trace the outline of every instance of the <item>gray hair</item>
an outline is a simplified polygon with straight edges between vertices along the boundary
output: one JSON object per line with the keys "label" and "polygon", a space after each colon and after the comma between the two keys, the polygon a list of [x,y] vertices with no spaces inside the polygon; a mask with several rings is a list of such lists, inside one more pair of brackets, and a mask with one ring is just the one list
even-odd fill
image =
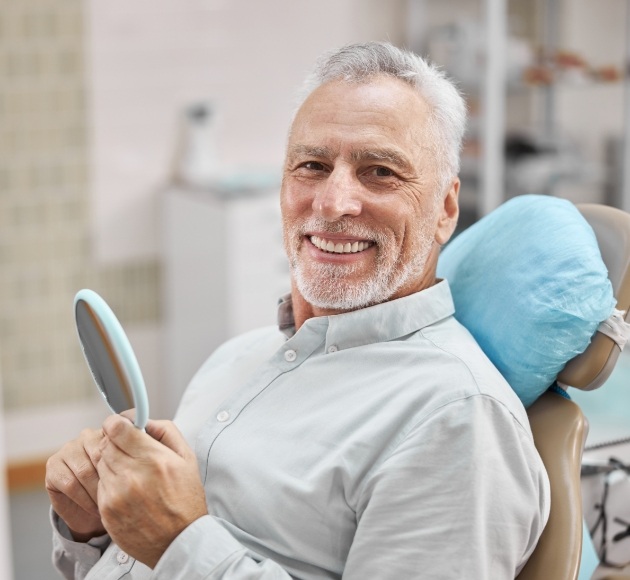
{"label": "gray hair", "polygon": [[454,84],[443,71],[414,53],[396,47],[389,43],[381,42],[369,42],[361,44],[352,44],[323,54],[318,60],[313,70],[304,83],[300,96],[300,102],[304,101],[308,95],[320,86],[328,82],[341,80],[348,83],[366,83],[378,75],[385,75],[400,79],[414,88],[429,106],[431,112],[428,121],[428,128],[433,141],[441,190],[459,173],[460,153],[466,122],[466,106],[463,98]]}

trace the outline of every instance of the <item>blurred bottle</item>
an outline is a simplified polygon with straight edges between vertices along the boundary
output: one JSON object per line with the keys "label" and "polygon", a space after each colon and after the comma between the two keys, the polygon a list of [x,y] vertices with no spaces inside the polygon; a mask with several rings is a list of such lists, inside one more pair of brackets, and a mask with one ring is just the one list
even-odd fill
{"label": "blurred bottle", "polygon": [[183,111],[179,141],[174,161],[173,180],[176,184],[194,188],[213,189],[217,185],[219,178],[219,162],[217,152],[217,133],[216,112],[211,102],[198,102],[189,106]]}

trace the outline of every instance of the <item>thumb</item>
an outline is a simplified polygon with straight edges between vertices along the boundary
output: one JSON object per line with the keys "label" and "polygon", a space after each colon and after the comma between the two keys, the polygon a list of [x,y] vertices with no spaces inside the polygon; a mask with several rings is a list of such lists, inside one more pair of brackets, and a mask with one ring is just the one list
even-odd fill
{"label": "thumb", "polygon": [[149,420],[145,428],[147,433],[154,439],[161,443],[182,457],[186,458],[193,452],[177,427],[172,421],[164,420]]}

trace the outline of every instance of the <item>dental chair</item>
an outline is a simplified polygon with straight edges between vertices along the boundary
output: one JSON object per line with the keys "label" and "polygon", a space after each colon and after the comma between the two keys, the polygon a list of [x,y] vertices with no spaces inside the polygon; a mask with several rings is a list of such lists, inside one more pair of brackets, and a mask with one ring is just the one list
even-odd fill
{"label": "dental chair", "polygon": [[[551,486],[551,509],[548,523],[533,554],[519,576],[519,580],[575,580],[578,576],[581,555],[583,522],[580,480],[580,465],[588,428],[587,422],[579,407],[572,401],[555,392],[546,392],[527,410],[536,446],[547,469]],[[626,311],[625,321],[630,319],[630,214],[610,207],[593,204],[585,204],[576,206],[594,230],[604,262],[607,267],[619,310]],[[598,331],[586,351],[569,361],[558,377],[558,384],[588,391],[600,387],[610,374],[617,360],[620,350],[615,341]],[[630,580],[630,576],[613,576],[618,579],[624,578]]]}
{"label": "dental chair", "polygon": [[[455,316],[471,333],[520,398],[527,410],[535,443],[549,476],[551,493],[551,504],[549,520],[536,548],[519,575],[519,580],[577,580],[581,562],[583,521],[580,475],[582,455],[588,430],[586,418],[567,392],[568,386],[584,390],[592,390],[602,385],[614,367],[628,331],[630,304],[630,214],[607,206],[588,204],[576,206],[567,201],[547,196],[527,195],[511,199],[454,238],[443,251],[438,264],[438,276],[448,279],[456,309]],[[610,332],[603,320],[618,333]]]}

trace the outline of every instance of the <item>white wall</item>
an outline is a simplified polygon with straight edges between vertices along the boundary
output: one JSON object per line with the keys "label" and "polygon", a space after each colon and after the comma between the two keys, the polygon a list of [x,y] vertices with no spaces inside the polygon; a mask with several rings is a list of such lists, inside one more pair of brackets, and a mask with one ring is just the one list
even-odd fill
{"label": "white wall", "polygon": [[[169,180],[183,108],[193,102],[212,99],[219,113],[218,137],[220,166],[227,173],[242,170],[268,170],[280,173],[286,135],[298,88],[319,53],[355,41],[386,40],[397,42],[404,38],[405,0],[322,0],[316,4],[295,0],[133,0],[110,0],[106,2],[91,0],[87,8],[91,173],[90,177],[92,256],[101,265],[163,258],[160,196]],[[153,416],[169,416],[171,394],[164,367],[164,328],[157,324],[141,328],[127,327],[128,334],[141,337],[133,343],[147,383],[156,391],[150,394]]]}
{"label": "white wall", "polygon": [[220,115],[220,158],[227,171],[243,168],[279,168],[295,90],[316,57],[325,49],[360,40],[398,40],[403,36],[404,0],[381,2],[377,0],[321,0],[315,4],[296,0],[186,0],[108,0],[89,2],[89,65],[91,76],[92,214],[95,256],[101,263],[158,257],[157,190],[166,182],[175,146],[179,110],[190,102],[210,98],[216,102]]}

